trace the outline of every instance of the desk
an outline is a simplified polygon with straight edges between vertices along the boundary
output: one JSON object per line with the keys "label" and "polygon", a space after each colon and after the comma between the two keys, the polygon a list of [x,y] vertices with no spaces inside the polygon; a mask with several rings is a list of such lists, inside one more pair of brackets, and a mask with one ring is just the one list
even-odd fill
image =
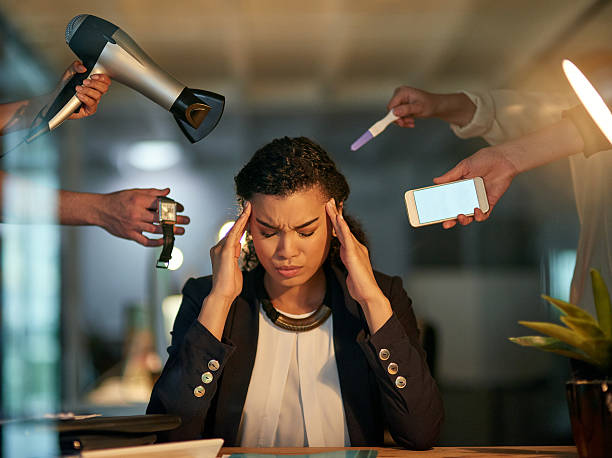
{"label": "desk", "polygon": [[[437,447],[427,451],[412,451],[396,448],[371,448],[378,451],[377,458],[398,458],[402,457],[411,458],[448,458],[479,457],[483,458],[500,457],[542,458],[546,457],[559,458],[578,458],[576,447],[572,446],[511,446],[489,447],[467,447]],[[346,450],[356,450],[360,448],[250,448],[224,447],[219,451],[219,456],[235,453],[250,453],[280,455],[308,454]]]}

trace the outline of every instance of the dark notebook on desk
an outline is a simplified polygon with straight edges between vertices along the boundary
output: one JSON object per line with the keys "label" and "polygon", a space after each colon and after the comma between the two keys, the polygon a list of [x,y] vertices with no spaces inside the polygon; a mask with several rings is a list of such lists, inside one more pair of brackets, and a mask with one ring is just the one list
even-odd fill
{"label": "dark notebook on desk", "polygon": [[153,444],[157,438],[156,433],[174,429],[182,423],[179,416],[158,414],[156,415],[117,416],[101,416],[79,419],[39,419],[18,421],[11,421],[11,423],[19,422],[25,434],[30,430],[39,429],[46,429],[57,432],[62,454],[72,454],[87,450],[92,450],[130,446]]}
{"label": "dark notebook on desk", "polygon": [[152,415],[124,416],[107,417],[103,416],[78,420],[57,420],[55,427],[59,434],[60,446],[62,453],[141,445],[153,444],[157,440],[156,432],[171,430],[181,425],[181,419],[176,415]]}

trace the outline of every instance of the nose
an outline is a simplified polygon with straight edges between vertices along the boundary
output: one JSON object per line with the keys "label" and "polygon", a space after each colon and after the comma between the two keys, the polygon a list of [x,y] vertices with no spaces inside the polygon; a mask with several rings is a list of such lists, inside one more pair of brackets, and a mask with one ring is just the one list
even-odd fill
{"label": "nose", "polygon": [[297,241],[295,238],[295,233],[289,232],[282,232],[279,238],[279,242],[277,246],[276,253],[277,257],[284,259],[290,259],[298,255],[298,250]]}

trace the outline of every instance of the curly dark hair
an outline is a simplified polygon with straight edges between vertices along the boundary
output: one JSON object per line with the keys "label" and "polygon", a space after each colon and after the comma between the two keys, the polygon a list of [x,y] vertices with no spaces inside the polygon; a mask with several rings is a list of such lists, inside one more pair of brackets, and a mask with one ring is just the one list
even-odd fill
{"label": "curly dark hair", "polygon": [[[345,177],[338,170],[334,162],[323,148],[306,137],[284,138],[276,139],[259,149],[234,178],[238,200],[241,205],[258,193],[267,195],[286,196],[318,186],[327,199],[334,198],[337,204],[345,203],[350,193],[350,189]],[[352,232],[361,244],[367,245],[367,239],[358,221],[346,214],[346,208],[344,208],[343,216]],[[243,267],[252,269],[258,262],[251,240],[244,251]],[[332,238],[328,260],[344,269],[339,253],[340,244],[337,238]]]}

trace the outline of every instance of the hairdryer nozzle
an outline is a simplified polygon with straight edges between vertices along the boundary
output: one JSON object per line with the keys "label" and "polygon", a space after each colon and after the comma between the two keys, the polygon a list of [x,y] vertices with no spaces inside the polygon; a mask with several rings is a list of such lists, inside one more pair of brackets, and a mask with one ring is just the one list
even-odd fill
{"label": "hairdryer nozzle", "polygon": [[187,138],[193,143],[199,141],[211,132],[217,125],[222,115],[225,102],[224,96],[206,90],[185,88],[181,93],[172,106],[170,110],[173,114],[179,126]]}
{"label": "hairdryer nozzle", "polygon": [[74,17],[67,25],[65,33],[66,43],[69,43],[77,29],[82,23],[89,15],[85,14],[81,14]]}

